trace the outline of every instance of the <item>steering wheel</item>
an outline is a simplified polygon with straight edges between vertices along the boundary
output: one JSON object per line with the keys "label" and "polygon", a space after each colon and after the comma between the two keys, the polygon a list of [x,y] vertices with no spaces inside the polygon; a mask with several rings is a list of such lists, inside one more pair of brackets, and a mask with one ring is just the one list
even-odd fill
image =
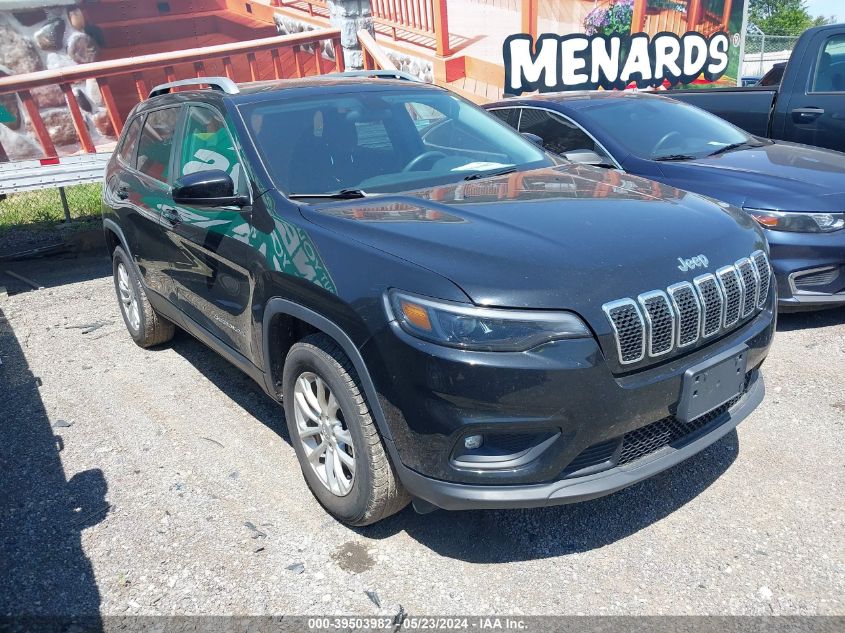
{"label": "steering wheel", "polygon": [[667,133],[661,137],[652,150],[652,155],[657,154],[659,149],[663,147],[668,141],[676,136],[683,138],[682,134],[676,130],[672,130]]}
{"label": "steering wheel", "polygon": [[415,157],[402,169],[402,173],[413,171],[422,163],[427,160],[437,159],[447,157],[442,151],[427,151]]}

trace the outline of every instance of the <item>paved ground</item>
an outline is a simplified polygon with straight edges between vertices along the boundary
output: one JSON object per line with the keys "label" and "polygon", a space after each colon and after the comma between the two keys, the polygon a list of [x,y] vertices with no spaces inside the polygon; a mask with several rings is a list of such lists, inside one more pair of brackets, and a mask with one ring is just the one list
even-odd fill
{"label": "paved ground", "polygon": [[[764,405],[733,433],[697,457],[645,483],[601,500],[545,510],[416,514],[410,509],[376,526],[353,531],[328,518],[309,493],[299,473],[280,409],[246,378],[185,334],[160,351],[142,351],[131,342],[120,320],[105,259],[17,262],[13,268],[47,287],[34,292],[3,272],[14,264],[0,264],[0,282],[12,295],[0,301],[0,542],[0,613],[196,614],[322,613],[395,614],[401,607],[413,614],[483,614],[618,613],[845,614],[845,468],[845,311],[783,317],[765,373],[769,393]],[[379,609],[364,592],[377,592]]]}

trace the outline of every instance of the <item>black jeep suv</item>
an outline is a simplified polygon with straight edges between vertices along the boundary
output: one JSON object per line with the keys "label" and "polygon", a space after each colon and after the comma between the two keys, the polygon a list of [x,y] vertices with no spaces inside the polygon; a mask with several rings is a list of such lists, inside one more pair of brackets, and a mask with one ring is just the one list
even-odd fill
{"label": "black jeep suv", "polygon": [[676,464],[725,435],[760,403],[764,392],[759,370],[772,341],[774,292],[765,239],[753,220],[735,208],[619,172],[570,164],[554,158],[489,114],[443,89],[410,81],[340,76],[236,85],[223,78],[203,78],[202,85],[160,86],[131,113],[105,175],[104,228],[113,254],[115,285],[128,332],[141,347],[165,343],[178,325],[224,356],[283,404],[291,440],[311,491],[331,514],[352,525],[370,524],[414,502],[418,510],[541,506],[593,498],[622,488]]}

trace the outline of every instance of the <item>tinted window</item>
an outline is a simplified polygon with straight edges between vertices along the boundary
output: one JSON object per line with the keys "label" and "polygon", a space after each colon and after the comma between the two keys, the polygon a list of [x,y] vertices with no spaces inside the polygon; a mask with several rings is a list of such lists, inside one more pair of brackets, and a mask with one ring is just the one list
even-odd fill
{"label": "tinted window", "polygon": [[777,86],[781,83],[785,68],[785,65],[776,65],[764,75],[756,85],[761,86]]}
{"label": "tinted window", "polygon": [[458,182],[471,174],[550,165],[550,161],[544,153],[513,131],[503,127],[481,109],[445,91],[419,88],[322,94],[319,98],[305,98],[299,95],[241,106],[241,110],[264,162],[280,189],[291,194],[324,194],[346,189],[362,189],[369,193],[406,191],[416,188]]}
{"label": "tinted window", "polygon": [[229,173],[233,180],[237,191],[243,192],[245,184],[243,170],[231,135],[221,115],[211,109],[202,107],[191,107],[188,112],[184,135],[178,161],[178,176],[214,169],[218,169]]}
{"label": "tinted window", "polygon": [[661,97],[635,96],[631,95],[597,100],[579,111],[586,121],[584,126],[601,130],[634,155],[645,159],[681,159],[685,157],[703,157],[723,148],[737,144],[761,145],[759,141],[724,120],[693,106]]}
{"label": "tinted window", "polygon": [[515,108],[498,108],[493,110],[489,110],[489,112],[513,128],[517,128],[519,117],[519,109]]}
{"label": "tinted window", "polygon": [[838,35],[828,39],[819,59],[814,79],[812,92],[845,92],[845,35]]}
{"label": "tinted window", "polygon": [[174,135],[181,110],[177,107],[154,111],[147,116],[138,144],[137,169],[143,173],[164,182],[168,182],[170,154]]}
{"label": "tinted window", "polygon": [[143,117],[136,117],[131,122],[127,128],[118,151],[118,157],[126,164],[133,166],[133,160]]}
{"label": "tinted window", "polygon": [[543,144],[546,149],[557,154],[564,154],[569,151],[576,150],[596,150],[595,143],[585,132],[571,122],[556,114],[543,110],[524,108],[522,114],[519,127],[520,132],[534,134],[543,139]]}

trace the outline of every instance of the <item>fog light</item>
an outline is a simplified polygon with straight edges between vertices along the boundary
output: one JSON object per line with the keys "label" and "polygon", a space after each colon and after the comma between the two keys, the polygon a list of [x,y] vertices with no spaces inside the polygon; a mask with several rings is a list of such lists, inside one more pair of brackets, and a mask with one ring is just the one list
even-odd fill
{"label": "fog light", "polygon": [[473,435],[465,437],[464,442],[465,449],[472,450],[480,448],[483,442],[483,435]]}

